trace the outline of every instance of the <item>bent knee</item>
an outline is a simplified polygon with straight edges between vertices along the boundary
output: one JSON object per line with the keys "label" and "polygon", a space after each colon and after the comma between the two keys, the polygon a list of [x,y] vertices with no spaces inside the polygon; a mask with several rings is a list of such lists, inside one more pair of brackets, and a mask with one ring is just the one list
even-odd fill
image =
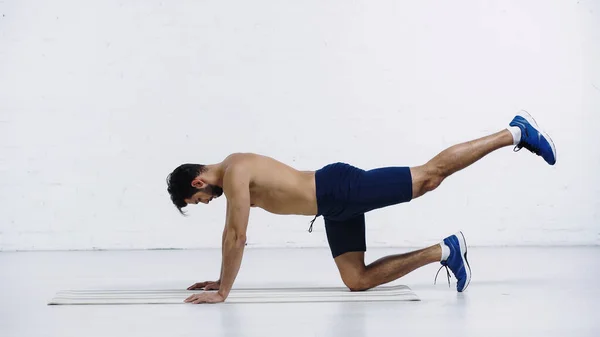
{"label": "bent knee", "polygon": [[368,290],[370,287],[365,277],[360,275],[355,275],[351,276],[343,277],[343,281],[346,286],[349,290],[354,291],[361,291]]}
{"label": "bent knee", "polygon": [[446,177],[443,170],[430,164],[425,165],[421,166],[411,169],[413,177],[413,198],[416,198],[428,192],[430,192],[438,188]]}
{"label": "bent knee", "polygon": [[442,182],[445,178],[446,177],[440,174],[430,174],[424,182],[423,188],[425,192],[429,192],[434,190],[440,186]]}

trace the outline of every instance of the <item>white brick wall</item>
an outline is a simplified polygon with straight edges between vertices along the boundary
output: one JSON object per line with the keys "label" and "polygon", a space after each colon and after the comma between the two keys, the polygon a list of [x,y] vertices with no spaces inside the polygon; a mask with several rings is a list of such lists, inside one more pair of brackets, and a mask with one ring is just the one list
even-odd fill
{"label": "white brick wall", "polygon": [[[525,150],[517,154],[506,148],[447,180],[439,190],[413,202],[368,214],[368,241],[370,246],[423,246],[461,228],[473,245],[568,244],[600,244],[600,158],[598,130],[600,126],[600,6],[590,1],[552,2],[537,0],[433,2],[361,1],[131,1],[11,0],[0,2],[0,250],[219,247],[225,200],[190,210],[190,217],[182,218],[170,203],[165,186],[165,175],[182,162],[214,163],[231,152],[246,151],[267,154],[301,169],[316,169],[332,161],[345,161],[366,169],[380,166],[421,164],[446,147],[504,128],[518,109],[526,107],[551,134],[558,147],[558,166],[550,167]],[[250,246],[326,246],[321,217],[312,234],[306,232],[310,218],[273,215],[253,209],[249,231]]]}

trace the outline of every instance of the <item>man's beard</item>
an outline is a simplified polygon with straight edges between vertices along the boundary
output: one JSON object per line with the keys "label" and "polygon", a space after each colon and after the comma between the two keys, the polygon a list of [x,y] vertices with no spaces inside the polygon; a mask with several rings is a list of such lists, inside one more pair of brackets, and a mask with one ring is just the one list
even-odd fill
{"label": "man's beard", "polygon": [[222,195],[223,191],[224,190],[220,187],[216,185],[207,184],[207,186],[203,188],[199,189],[199,191],[209,194],[215,197],[218,197]]}

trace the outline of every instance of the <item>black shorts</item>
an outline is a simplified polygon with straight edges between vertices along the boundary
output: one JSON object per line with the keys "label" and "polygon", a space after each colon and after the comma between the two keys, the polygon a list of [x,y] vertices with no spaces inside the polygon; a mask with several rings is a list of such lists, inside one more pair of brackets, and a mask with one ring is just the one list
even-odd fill
{"label": "black shorts", "polygon": [[412,177],[409,167],[391,167],[379,168],[366,171],[344,163],[336,163],[325,166],[315,173],[318,214],[324,217],[326,232],[329,245],[334,258],[346,252],[355,251],[366,251],[365,220],[365,213],[375,209],[410,201],[412,197]]}

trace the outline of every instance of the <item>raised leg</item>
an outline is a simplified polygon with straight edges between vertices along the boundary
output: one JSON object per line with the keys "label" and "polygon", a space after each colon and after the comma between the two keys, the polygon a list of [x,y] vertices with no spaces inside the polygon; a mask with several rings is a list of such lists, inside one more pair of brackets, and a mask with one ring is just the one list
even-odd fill
{"label": "raised leg", "polygon": [[452,174],[469,166],[495,150],[514,144],[513,136],[509,130],[504,130],[485,137],[456,145],[446,149],[437,155],[425,164],[420,166],[411,167],[411,173],[413,181],[413,199],[417,198],[428,192],[433,190],[439,186],[443,180]]}
{"label": "raised leg", "polygon": [[349,252],[336,257],[335,261],[344,284],[352,291],[360,291],[369,289],[395,280],[421,267],[431,263],[440,262],[442,252],[439,244],[419,250],[403,254],[392,255],[381,258],[366,266],[364,262],[364,252]]}

